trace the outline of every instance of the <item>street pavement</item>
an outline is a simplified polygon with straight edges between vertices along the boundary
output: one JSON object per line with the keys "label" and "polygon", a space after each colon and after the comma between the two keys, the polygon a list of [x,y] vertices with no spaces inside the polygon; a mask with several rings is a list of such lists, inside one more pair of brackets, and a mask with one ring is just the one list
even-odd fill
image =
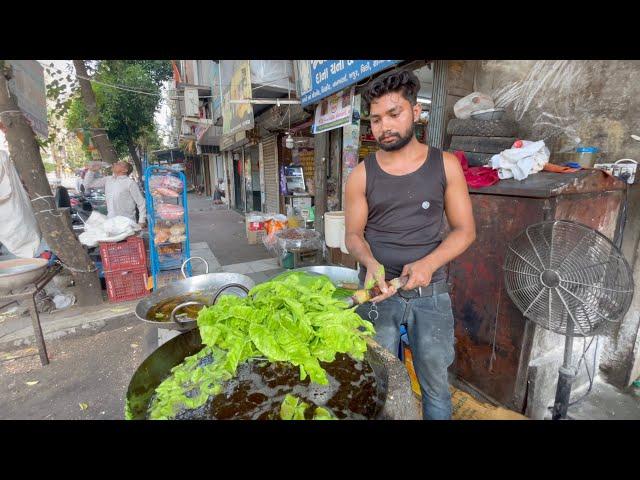
{"label": "street pavement", "polygon": [[3,354],[0,361],[0,419],[39,419],[52,420],[123,419],[125,395],[130,380],[137,367],[151,350],[147,343],[151,328],[133,319],[129,325],[113,330],[105,331],[86,337],[65,338],[47,343],[51,364],[42,367],[35,346]]}

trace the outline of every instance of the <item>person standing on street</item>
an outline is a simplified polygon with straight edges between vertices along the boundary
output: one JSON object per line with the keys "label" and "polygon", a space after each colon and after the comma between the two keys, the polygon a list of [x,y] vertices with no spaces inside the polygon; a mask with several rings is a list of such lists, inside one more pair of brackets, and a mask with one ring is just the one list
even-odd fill
{"label": "person standing on street", "polygon": [[[108,217],[120,216],[124,216],[138,222],[143,227],[146,223],[146,208],[145,199],[135,181],[129,177],[129,172],[131,171],[130,164],[124,161],[118,161],[112,167],[113,175],[96,179],[96,174],[100,169],[100,164],[91,165],[85,176],[83,184],[85,189],[94,188],[104,188],[106,198]],[[139,220],[136,219],[136,205],[139,212]]]}
{"label": "person standing on street", "polygon": [[[422,395],[423,419],[451,419],[451,401],[447,370],[454,360],[454,320],[444,266],[465,251],[475,239],[475,225],[469,193],[461,166],[454,155],[420,143],[414,135],[414,123],[420,119],[421,107],[417,100],[420,83],[414,73],[407,71],[397,71],[373,80],[361,97],[369,108],[372,132],[381,150],[370,155],[353,170],[347,181],[345,213],[347,249],[361,264],[360,281],[365,285],[377,284],[383,293],[372,300],[376,307],[364,305],[357,310],[365,319],[370,308],[377,308],[378,316],[372,316],[376,330],[376,341],[395,355],[399,349],[401,324],[406,326],[414,364]],[[386,282],[401,276],[408,276],[408,282],[400,291]],[[443,240],[444,218],[446,213],[450,233]]]}

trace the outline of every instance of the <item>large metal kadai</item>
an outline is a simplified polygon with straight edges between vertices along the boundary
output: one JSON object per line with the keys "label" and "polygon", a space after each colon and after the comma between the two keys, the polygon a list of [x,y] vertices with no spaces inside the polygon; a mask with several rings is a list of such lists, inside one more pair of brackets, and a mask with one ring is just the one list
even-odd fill
{"label": "large metal kadai", "polygon": [[530,226],[509,244],[504,265],[505,287],[509,296],[525,317],[544,328],[566,336],[565,344],[564,363],[560,370],[553,419],[565,418],[572,384],[577,373],[571,362],[573,338],[577,336],[591,336],[600,333],[609,322],[619,322],[630,307],[634,291],[632,272],[622,253],[602,234],[584,225],[575,222],[558,220],[543,222]]}
{"label": "large metal kadai", "polygon": [[[133,419],[141,420],[145,419],[151,400],[158,385],[171,374],[171,369],[183,362],[186,357],[195,354],[203,348],[199,330],[197,328],[185,332],[170,340],[154,351],[137,369],[130,381],[126,396]],[[368,348],[364,359],[373,369],[376,379],[376,387],[382,403],[375,418],[386,420],[417,420],[421,418],[420,410],[413,394],[407,370],[396,356],[376,343],[372,338],[366,338]]]}

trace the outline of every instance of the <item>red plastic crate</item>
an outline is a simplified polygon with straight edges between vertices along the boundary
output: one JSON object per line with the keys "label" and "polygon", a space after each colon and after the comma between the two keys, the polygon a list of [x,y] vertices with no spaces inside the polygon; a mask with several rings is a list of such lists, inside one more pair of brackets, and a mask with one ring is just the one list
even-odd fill
{"label": "red plastic crate", "polygon": [[114,272],[105,272],[105,279],[108,297],[111,302],[118,302],[138,299],[145,296],[149,293],[147,289],[147,285],[148,277],[146,267]]}
{"label": "red plastic crate", "polygon": [[136,236],[132,236],[120,242],[100,242],[100,253],[102,260],[103,268],[105,272],[112,272],[135,269],[147,266],[145,248],[143,239]]}

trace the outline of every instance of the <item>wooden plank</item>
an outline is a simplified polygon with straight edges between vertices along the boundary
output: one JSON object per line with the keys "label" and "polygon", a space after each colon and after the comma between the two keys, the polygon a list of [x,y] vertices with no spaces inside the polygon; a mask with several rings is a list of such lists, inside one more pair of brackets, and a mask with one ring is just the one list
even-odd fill
{"label": "wooden plank", "polygon": [[486,195],[505,195],[536,198],[545,198],[564,194],[597,192],[615,190],[622,190],[626,187],[623,182],[598,170],[581,170],[577,172],[563,174],[543,171],[532,175],[521,181],[511,179],[501,180],[497,184],[487,187],[469,189],[470,193],[476,193]]}

